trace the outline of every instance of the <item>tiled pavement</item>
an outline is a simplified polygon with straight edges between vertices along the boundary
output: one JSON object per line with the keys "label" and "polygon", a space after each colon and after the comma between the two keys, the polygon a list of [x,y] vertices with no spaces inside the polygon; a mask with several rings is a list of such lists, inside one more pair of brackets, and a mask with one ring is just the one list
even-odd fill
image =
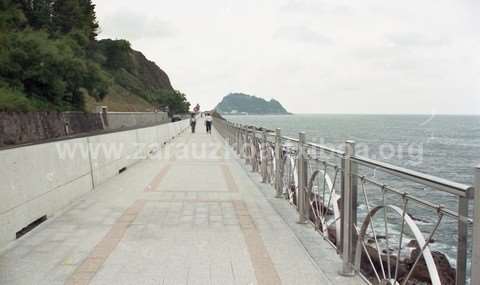
{"label": "tiled pavement", "polygon": [[283,200],[273,199],[273,190],[268,186],[259,184],[257,175],[249,173],[222,142],[221,137],[200,132],[194,135],[186,134],[167,148],[170,157],[146,160],[104,184],[62,214],[42,225],[0,253],[0,284],[186,284],[360,284],[359,279],[338,277],[340,262],[334,251],[308,226],[295,224],[296,213]]}

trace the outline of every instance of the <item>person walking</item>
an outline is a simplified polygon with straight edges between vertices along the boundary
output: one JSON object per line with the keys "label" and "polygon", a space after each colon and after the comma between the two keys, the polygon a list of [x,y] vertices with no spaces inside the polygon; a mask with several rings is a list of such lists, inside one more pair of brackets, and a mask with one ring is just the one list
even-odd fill
{"label": "person walking", "polygon": [[196,119],[195,114],[191,114],[190,122],[191,130],[192,133],[195,133],[196,123]]}
{"label": "person walking", "polygon": [[208,113],[207,112],[205,121],[206,125],[206,130],[208,134],[211,134],[211,129],[213,120],[212,116]]}

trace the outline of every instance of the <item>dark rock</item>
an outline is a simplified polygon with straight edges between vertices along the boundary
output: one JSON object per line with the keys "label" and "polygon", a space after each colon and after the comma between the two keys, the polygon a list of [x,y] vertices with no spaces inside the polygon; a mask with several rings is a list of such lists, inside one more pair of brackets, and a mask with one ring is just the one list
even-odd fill
{"label": "dark rock", "polygon": [[[451,285],[455,284],[456,271],[450,264],[445,254],[433,250],[432,255],[438,271],[441,283],[444,285]],[[401,284],[407,276],[413,265],[420,251],[415,240],[411,240],[406,247],[415,248],[407,258],[401,258],[399,262],[398,276],[398,280]],[[413,270],[411,276],[406,284],[410,285],[417,284],[431,284],[430,278],[423,255]],[[382,262],[385,269],[387,272],[388,262],[387,263],[388,257],[386,249],[382,249],[382,254],[379,255],[376,247],[372,238],[372,243],[367,244],[366,248],[375,266],[375,268],[380,274],[381,270],[380,262]],[[374,269],[372,268],[364,249],[363,252],[361,262],[361,271],[369,280],[375,284],[376,281]],[[390,270],[394,272],[397,258],[395,250],[390,249]]]}
{"label": "dark rock", "polygon": [[[417,241],[415,240],[411,240],[407,243],[406,247],[414,248],[418,248],[419,247]],[[435,240],[434,239],[430,239],[430,244],[435,242]]]}
{"label": "dark rock", "polygon": [[[436,251],[432,251],[432,256],[437,268],[439,274],[440,280],[442,285],[454,285],[456,278],[456,270],[450,264],[446,255],[440,252]],[[429,282],[430,280],[426,264],[423,255],[414,269],[412,275],[412,279],[419,280],[425,282]],[[412,251],[410,257],[406,262],[410,269],[413,265],[420,251],[418,247]]]}
{"label": "dark rock", "polygon": [[335,226],[332,226],[327,229],[328,233],[328,238],[336,247],[337,245],[337,235]]}
{"label": "dark rock", "polygon": [[414,215],[410,213],[407,213],[412,220],[418,222],[426,223],[430,223],[430,221],[415,217],[416,216],[412,216]]}

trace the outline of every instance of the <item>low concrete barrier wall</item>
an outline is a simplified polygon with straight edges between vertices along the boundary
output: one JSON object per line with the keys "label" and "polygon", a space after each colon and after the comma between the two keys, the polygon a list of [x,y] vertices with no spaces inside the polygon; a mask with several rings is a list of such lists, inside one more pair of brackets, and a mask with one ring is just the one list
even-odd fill
{"label": "low concrete barrier wall", "polygon": [[30,224],[44,216],[50,218],[88,192],[94,191],[95,187],[117,175],[124,169],[151,155],[167,142],[189,127],[188,119],[178,122],[133,130],[86,137],[8,149],[0,151],[0,160],[2,164],[0,171],[0,232],[0,250],[16,239],[17,233]]}

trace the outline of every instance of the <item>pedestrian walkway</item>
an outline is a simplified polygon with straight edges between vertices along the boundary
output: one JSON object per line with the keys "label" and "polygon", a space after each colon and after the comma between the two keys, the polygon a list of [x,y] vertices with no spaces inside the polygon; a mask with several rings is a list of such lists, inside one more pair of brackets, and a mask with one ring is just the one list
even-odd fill
{"label": "pedestrian walkway", "polygon": [[136,164],[120,175],[101,185],[70,208],[20,239],[0,254],[0,284],[141,284],[361,284],[358,278],[344,278],[339,276],[340,262],[334,251],[307,225],[294,224],[296,213],[285,201],[273,198],[274,193],[270,186],[259,184],[260,179],[246,169],[215,131],[210,135],[205,133],[203,122],[199,121],[196,134],[186,133],[154,157]]}

